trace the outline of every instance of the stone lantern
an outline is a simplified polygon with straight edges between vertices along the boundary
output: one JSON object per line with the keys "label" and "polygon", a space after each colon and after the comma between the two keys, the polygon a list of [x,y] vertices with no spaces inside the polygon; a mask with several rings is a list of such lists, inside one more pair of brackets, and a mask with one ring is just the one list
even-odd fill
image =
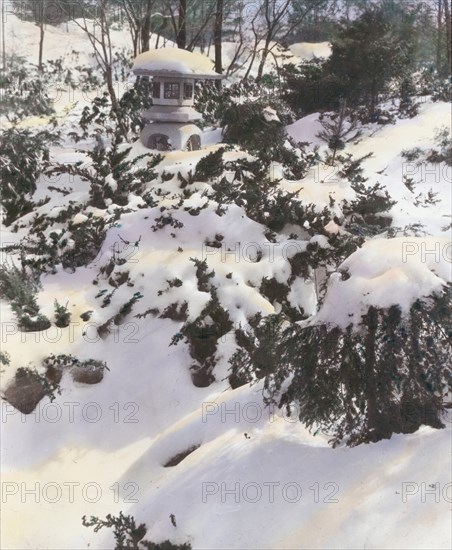
{"label": "stone lantern", "polygon": [[159,150],[198,150],[201,146],[201,130],[194,124],[203,117],[194,108],[194,88],[196,80],[220,79],[223,77],[211,69],[212,61],[203,55],[176,48],[163,48],[146,52],[138,56],[134,61],[133,71],[136,76],[152,77],[151,89],[153,105],[149,110],[141,114],[149,122],[142,131],[141,136],[142,143],[148,148]]}

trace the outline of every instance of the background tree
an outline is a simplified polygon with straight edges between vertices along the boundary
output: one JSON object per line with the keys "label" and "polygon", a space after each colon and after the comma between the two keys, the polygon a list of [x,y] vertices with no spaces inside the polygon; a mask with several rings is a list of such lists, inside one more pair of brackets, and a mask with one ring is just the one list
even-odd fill
{"label": "background tree", "polygon": [[111,101],[112,111],[114,113],[120,134],[127,139],[127,129],[123,123],[118,95],[115,89],[113,68],[115,59],[111,37],[111,22],[109,16],[109,0],[94,0],[93,5],[85,4],[85,8],[82,19],[73,19],[74,23],[85,32],[93,49],[94,56],[101,70],[106,83],[109,96]]}
{"label": "background tree", "polygon": [[339,111],[332,116],[327,118],[323,117],[319,119],[323,128],[317,135],[317,136],[327,143],[332,155],[329,164],[333,166],[335,162],[337,151],[345,148],[346,142],[357,137],[357,134],[347,140],[346,138],[352,131],[356,129],[356,124],[347,117],[347,113],[346,100],[341,100]]}
{"label": "background tree", "polygon": [[379,94],[384,91],[392,78],[402,79],[412,71],[415,62],[416,38],[413,29],[414,14],[398,13],[399,21],[382,8],[366,10],[357,20],[350,24],[342,23],[337,40],[333,42],[332,53],[325,66],[325,71],[335,76],[343,82],[348,102],[351,106],[365,105],[368,109],[370,118],[375,112]]}
{"label": "background tree", "polygon": [[141,53],[150,50],[151,21],[151,17],[155,8],[157,3],[156,0],[121,0],[121,5],[126,15],[132,37],[134,57]]}
{"label": "background tree", "polygon": [[215,71],[220,74],[223,74],[222,57],[223,21],[224,9],[224,5],[223,0],[216,0],[216,9],[214,29],[215,60]]}

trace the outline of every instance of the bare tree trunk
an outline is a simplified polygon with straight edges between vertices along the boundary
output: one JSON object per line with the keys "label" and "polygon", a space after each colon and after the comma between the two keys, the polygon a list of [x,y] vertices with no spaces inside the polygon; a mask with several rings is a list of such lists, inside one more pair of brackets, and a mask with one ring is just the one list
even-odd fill
{"label": "bare tree trunk", "polygon": [[265,42],[264,48],[261,51],[262,53],[257,75],[256,80],[259,81],[262,79],[263,74],[266,61],[268,56],[270,43],[270,37],[271,36],[267,35]]}
{"label": "bare tree trunk", "polygon": [[6,49],[5,28],[5,6],[4,2],[1,3],[2,17],[2,69],[6,71]]}
{"label": "bare tree trunk", "polygon": [[45,35],[45,18],[46,6],[47,0],[42,0],[42,1],[38,9],[40,10],[40,36],[39,47],[38,68],[39,72],[42,72],[43,60],[44,37]]}
{"label": "bare tree trunk", "polygon": [[257,29],[256,31],[255,22],[257,16],[256,15],[254,19],[252,22],[252,28],[254,36],[254,45],[252,49],[252,51],[251,60],[247,70],[243,78],[243,80],[247,80],[249,76],[255,60],[257,53],[258,46],[259,42],[259,35]]}
{"label": "bare tree trunk", "polygon": [[[217,0],[216,7],[216,11],[214,31],[215,57],[215,71],[220,74],[224,73],[223,72],[222,61],[222,42],[223,20],[223,0]],[[220,83],[222,81],[217,81]]]}
{"label": "bare tree trunk", "polygon": [[147,0],[146,12],[144,16],[142,25],[141,46],[141,52],[150,51],[150,45],[151,23],[151,15],[153,4],[153,0]]}
{"label": "bare tree trunk", "polygon": [[438,1],[437,24],[437,42],[436,59],[436,63],[437,67],[436,68],[439,74],[441,72],[442,50],[441,45],[442,47],[442,0]]}
{"label": "bare tree trunk", "polygon": [[446,44],[447,66],[447,75],[451,74],[451,51],[452,47],[451,34],[451,25],[452,25],[450,9],[449,0],[445,0],[444,5],[445,24],[446,28]]}
{"label": "bare tree trunk", "polygon": [[182,49],[186,49],[187,37],[186,23],[187,7],[187,0],[179,0],[178,19],[178,24],[177,35],[176,40],[178,48]]}
{"label": "bare tree trunk", "polygon": [[[76,19],[74,19],[75,24],[85,32],[92,46],[96,60],[103,73],[106,83],[112,106],[111,110],[114,113],[119,130],[119,135],[127,140],[127,129],[121,117],[119,101],[115,89],[113,75],[113,54],[109,24],[107,16],[107,10],[108,0],[98,0],[98,16],[93,22],[93,30],[90,30],[86,17],[83,20],[83,24]],[[100,35],[96,37],[96,27],[98,27]]]}

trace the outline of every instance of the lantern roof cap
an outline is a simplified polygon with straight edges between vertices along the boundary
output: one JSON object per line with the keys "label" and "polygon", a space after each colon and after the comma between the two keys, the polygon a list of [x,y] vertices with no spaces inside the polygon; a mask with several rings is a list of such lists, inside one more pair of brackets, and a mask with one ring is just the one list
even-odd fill
{"label": "lantern roof cap", "polygon": [[172,77],[188,77],[200,79],[219,79],[224,77],[215,72],[212,67],[213,63],[209,58],[201,54],[177,48],[162,48],[148,51],[141,54],[134,61],[133,72],[137,75],[147,76]]}

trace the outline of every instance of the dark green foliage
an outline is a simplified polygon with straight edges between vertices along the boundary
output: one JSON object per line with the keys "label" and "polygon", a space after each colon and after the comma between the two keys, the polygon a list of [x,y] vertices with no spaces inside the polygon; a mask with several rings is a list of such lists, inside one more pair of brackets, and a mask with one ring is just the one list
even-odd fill
{"label": "dark green foliage", "polygon": [[6,69],[1,71],[0,76],[0,96],[2,100],[0,103],[0,115],[5,115],[9,120],[17,122],[28,116],[45,116],[54,114],[52,102],[48,94],[49,86],[49,75],[47,71],[45,75],[37,72],[37,67],[26,63],[26,59],[16,56],[12,56],[7,59],[7,64]]}
{"label": "dark green foliage", "polygon": [[212,125],[220,123],[224,118],[226,112],[233,106],[243,102],[250,103],[254,101],[257,96],[260,102],[270,105],[276,109],[283,123],[288,124],[294,121],[294,115],[285,103],[279,99],[279,93],[276,92],[274,86],[265,84],[265,80],[258,83],[251,79],[219,88],[214,83],[209,82],[198,85],[195,91],[195,108],[202,112],[205,123]]}
{"label": "dark green foliage", "polygon": [[313,60],[296,66],[292,64],[284,65],[281,71],[281,75],[284,81],[284,88],[282,92],[282,98],[298,116],[301,116],[322,110],[338,110],[340,103],[340,99],[345,96],[346,88],[344,83],[341,78],[326,71],[323,67],[324,60]]}
{"label": "dark green foliage", "polygon": [[113,109],[110,96],[107,92],[94,98],[90,105],[84,108],[78,125],[82,132],[74,131],[69,134],[75,142],[87,139],[93,134],[99,137],[111,136],[114,146],[131,138],[137,138],[144,125],[142,117],[142,112],[150,108],[152,103],[148,80],[144,78],[138,78],[132,87],[125,92],[118,101],[117,109]]}
{"label": "dark green foliage", "polygon": [[139,292],[135,292],[131,299],[126,302],[120,309],[118,313],[114,318],[115,325],[121,324],[126,317],[130,314],[134,305],[144,296]]}
{"label": "dark green foliage", "polygon": [[375,235],[391,225],[392,218],[386,214],[397,202],[392,200],[388,192],[383,185],[378,182],[372,186],[366,186],[367,179],[363,175],[362,162],[373,155],[371,153],[363,157],[355,159],[349,154],[342,156],[337,156],[340,163],[339,175],[343,178],[348,180],[352,188],[356,193],[356,197],[352,202],[345,201],[342,206],[342,210],[345,217],[345,226],[350,233],[361,235]]}
{"label": "dark green foliage", "polygon": [[427,159],[427,161],[434,163],[439,163],[444,162],[450,166],[452,166],[452,143],[451,130],[447,126],[437,129],[435,135],[435,145],[439,148],[431,151]]}
{"label": "dark green foliage", "polygon": [[208,265],[206,260],[200,260],[196,258],[189,258],[195,264],[196,268],[196,274],[198,290],[201,292],[209,292],[211,288],[211,284],[209,280],[215,276],[215,271],[208,272]]}
{"label": "dark green foliage", "polygon": [[[273,305],[279,304],[282,309],[282,313],[284,313],[291,322],[296,322],[306,318],[304,311],[293,307],[290,303],[288,297],[290,290],[290,284],[278,282],[274,277],[270,279],[267,277],[263,277],[259,291],[261,295],[265,296],[270,302]],[[307,264],[309,271],[311,266]]]}
{"label": "dark green foliage", "polygon": [[199,161],[196,166],[195,171],[194,177],[196,181],[206,182],[214,178],[218,178],[222,174],[224,170],[223,154],[227,148],[221,146],[217,151],[210,153]]}
{"label": "dark green foliage", "polygon": [[246,331],[240,328],[235,331],[235,337],[238,345],[238,349],[230,359],[229,362],[232,366],[229,381],[232,388],[263,379],[270,376],[277,371],[280,360],[278,353],[277,345],[285,318],[282,314],[269,316],[263,320],[261,315],[258,314],[249,320],[249,326],[253,329]]}
{"label": "dark green foliage", "polygon": [[117,114],[130,134],[138,136],[145,124],[143,120],[142,113],[151,107],[152,103],[149,79],[143,78],[137,78],[132,88],[128,89],[121,97],[119,101],[119,110]]}
{"label": "dark green foliage", "polygon": [[343,150],[347,142],[359,136],[361,132],[355,132],[353,136],[349,136],[356,128],[356,123],[351,119],[350,112],[347,111],[345,99],[340,102],[340,107],[338,112],[333,114],[329,117],[325,119],[324,115],[320,115],[319,120],[323,128],[316,136],[320,138],[328,144],[328,146],[332,153],[332,158],[327,160],[327,163],[331,165],[335,165],[336,154],[338,150]]}
{"label": "dark green foliage", "polygon": [[217,360],[215,356],[219,339],[231,331],[233,325],[229,317],[228,311],[223,308],[218,298],[216,288],[211,281],[215,275],[214,271],[209,272],[207,261],[201,261],[196,258],[191,258],[196,267],[196,274],[199,292],[210,293],[210,300],[195,320],[184,324],[178,333],[174,336],[170,345],[175,345],[185,337],[191,357],[195,360],[195,364],[191,367],[192,382],[198,387],[208,387],[215,379],[212,373]]}
{"label": "dark green foliage", "polygon": [[119,516],[107,515],[105,520],[101,520],[97,517],[91,516],[89,520],[84,515],[82,519],[84,527],[94,527],[94,533],[105,527],[113,530],[115,541],[115,550],[191,550],[191,545],[187,543],[179,545],[174,544],[167,540],[159,543],[143,540],[147,530],[146,525],[143,523],[137,526],[134,517],[129,515],[125,516],[120,510]]}
{"label": "dark green foliage", "polygon": [[70,238],[74,243],[72,247],[68,250],[63,252],[59,257],[60,262],[64,268],[69,268],[74,270],[78,267],[85,266],[95,259],[99,253],[106,234],[107,225],[102,218],[94,218],[92,215],[88,220],[80,224],[75,224],[69,223],[68,227],[68,231],[65,235],[66,239]]}
{"label": "dark green foliage", "polygon": [[402,118],[412,118],[418,114],[419,104],[415,101],[414,97],[416,94],[416,89],[414,81],[412,75],[406,75],[402,80],[400,86],[399,116]]}
{"label": "dark green foliage", "polygon": [[152,169],[160,162],[161,156],[151,157],[146,168],[137,168],[136,166],[142,159],[151,155],[145,154],[128,161],[127,157],[132,148],[120,149],[117,144],[107,149],[102,139],[98,136],[96,148],[86,152],[90,163],[64,164],[57,165],[48,170],[49,175],[67,174],[80,177],[90,183],[90,204],[98,208],[104,209],[108,207],[107,200],[124,207],[128,204],[128,194],[133,193],[139,195],[148,200],[150,206],[154,205],[153,200],[145,193],[147,184],[153,181],[156,176]]}
{"label": "dark green foliage", "polygon": [[[350,210],[347,209],[347,213],[356,213],[363,216],[363,217],[370,214],[386,212],[397,202],[391,199],[386,189],[379,183],[377,183],[369,188],[362,184],[357,184],[352,186],[358,197],[357,199],[350,204]],[[346,212],[345,207],[343,212]]]}
{"label": "dark green foliage", "polygon": [[[358,327],[349,326],[344,330],[337,326],[325,324],[310,325],[303,327],[294,324],[283,330],[278,317],[272,316],[264,320],[256,332],[265,336],[261,338],[249,337],[238,341],[240,349],[231,359],[233,377],[244,380],[265,378],[266,401],[291,410],[294,405],[299,419],[313,430],[320,429],[331,436],[333,445],[343,441],[350,445],[390,438],[393,433],[413,433],[423,424],[437,428],[445,427],[442,420],[452,380],[450,357],[452,341],[452,287],[448,286],[439,293],[413,303],[408,314],[403,316],[397,305],[384,310],[371,306],[363,317]],[[264,363],[259,359],[264,353],[275,360]]]}
{"label": "dark green foliage", "polygon": [[65,328],[70,325],[71,314],[67,308],[68,303],[64,306],[60,304],[56,299],[54,303],[55,315],[55,325],[60,328]]}
{"label": "dark green foliage", "polygon": [[8,353],[6,352],[0,351],[0,364],[8,366],[10,365],[10,357]]}
{"label": "dark green foliage", "polygon": [[5,264],[0,266],[0,298],[5,299],[10,302],[12,308],[17,318],[19,329],[24,332],[41,331],[48,329],[51,325],[50,321],[43,315],[39,311],[36,295],[40,287],[39,279],[39,275],[31,271],[24,268],[20,269],[13,264],[10,268]]}
{"label": "dark green foliage", "polygon": [[2,153],[0,159],[0,170],[2,182],[0,190],[0,201],[6,212],[4,223],[9,225],[22,215],[31,211],[33,207],[31,196],[36,190],[36,183],[49,159],[49,153],[48,144],[58,142],[58,137],[45,130],[34,134],[29,130],[12,127],[0,134],[0,149]]}
{"label": "dark green foliage", "polygon": [[282,147],[286,137],[286,133],[282,122],[273,120],[267,121],[265,117],[264,110],[270,104],[264,100],[259,100],[240,104],[233,104],[225,110],[221,123],[223,130],[223,138],[226,143],[231,143],[236,144],[252,152],[259,151],[260,155],[278,161],[278,148]]}
{"label": "dark green foliage", "polygon": [[232,163],[225,163],[225,170],[236,173],[231,181],[224,178],[212,184],[213,193],[208,196],[219,204],[221,209],[224,204],[235,204],[245,209],[249,218],[268,227],[271,231],[281,231],[286,224],[293,224],[301,226],[308,224],[308,234],[324,233],[324,226],[328,223],[330,215],[328,208],[319,213],[312,204],[306,205],[296,198],[298,193],[290,193],[280,189],[278,180],[271,180],[268,175],[268,165],[259,160],[250,162],[242,158]]}
{"label": "dark green foliage", "polygon": [[371,8],[363,13],[357,20],[343,25],[336,40],[333,41],[332,54],[325,65],[325,72],[338,78],[344,84],[344,95],[347,99],[350,106],[365,105],[368,109],[369,120],[373,118],[378,101],[378,97],[386,88],[392,78],[405,79],[413,68],[415,57],[416,37],[409,19],[415,16],[400,8],[399,12],[388,11],[383,8]]}

